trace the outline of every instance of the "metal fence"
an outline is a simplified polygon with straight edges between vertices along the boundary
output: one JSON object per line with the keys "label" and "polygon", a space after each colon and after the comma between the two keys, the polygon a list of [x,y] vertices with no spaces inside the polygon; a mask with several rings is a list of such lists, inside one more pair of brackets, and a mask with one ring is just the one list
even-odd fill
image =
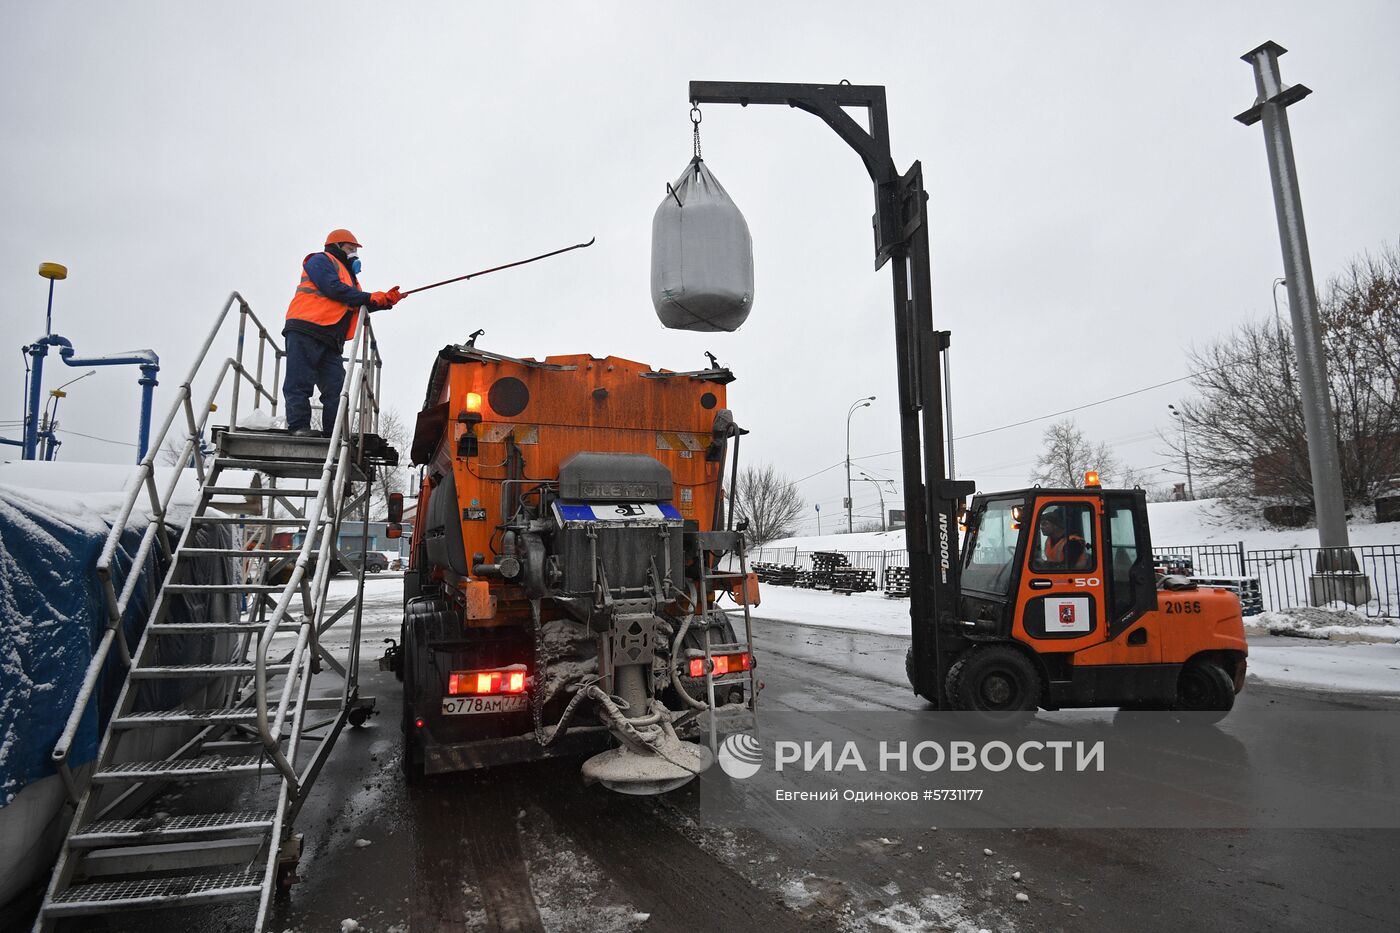
{"label": "metal fence", "polygon": [[1250,576],[1243,541],[1232,544],[1184,545],[1168,547],[1157,547],[1153,549],[1154,564],[1174,564],[1181,560],[1188,563],[1194,575],[1232,577]]}
{"label": "metal fence", "polygon": [[[1267,608],[1273,610],[1311,605],[1315,602],[1342,603],[1343,587],[1348,582],[1345,574],[1320,584],[1329,588],[1314,595],[1312,582],[1321,548],[1249,550],[1245,555],[1251,574],[1259,578]],[[1354,610],[1376,618],[1400,618],[1400,545],[1355,546],[1349,549],[1357,558],[1360,574],[1368,578],[1369,598],[1365,604],[1355,606]]]}
{"label": "metal fence", "polygon": [[[1310,578],[1314,575],[1320,548],[1303,548],[1246,550],[1243,541],[1230,544],[1206,544],[1162,546],[1154,549],[1154,562],[1175,572],[1188,568],[1191,575],[1221,578],[1257,578],[1264,608],[1271,611],[1313,605]],[[1353,610],[1374,618],[1400,618],[1400,544],[1354,546],[1350,549],[1357,559],[1361,573],[1369,577],[1370,599]],[[813,553],[841,553],[851,567],[875,571],[877,589],[886,589],[886,567],[908,567],[907,550],[809,551],[794,547],[760,548],[750,553],[750,561],[790,566],[807,571],[813,570]]]}

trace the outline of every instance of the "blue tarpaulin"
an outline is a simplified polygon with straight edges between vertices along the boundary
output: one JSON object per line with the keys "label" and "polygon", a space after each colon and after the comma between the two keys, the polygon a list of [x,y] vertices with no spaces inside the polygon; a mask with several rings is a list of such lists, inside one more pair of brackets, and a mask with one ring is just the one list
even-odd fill
{"label": "blue tarpaulin", "polygon": [[[110,527],[97,517],[68,512],[0,490],[0,735],[0,807],[7,805],[26,785],[55,773],[49,756],[68,719],[94,651],[106,629],[107,613],[102,590],[94,570]],[[125,671],[114,647],[78,732],[68,760],[75,768],[93,759],[102,733],[121,688]],[[123,626],[128,645],[136,646],[159,581],[154,547],[124,615]],[[113,576],[119,592],[141,538],[136,530],[124,532]]]}

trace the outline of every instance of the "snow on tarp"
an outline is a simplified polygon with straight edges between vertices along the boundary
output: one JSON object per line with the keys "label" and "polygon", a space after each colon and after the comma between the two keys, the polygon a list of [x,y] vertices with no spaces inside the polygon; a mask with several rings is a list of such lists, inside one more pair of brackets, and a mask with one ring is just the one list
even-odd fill
{"label": "snow on tarp", "polygon": [[[0,464],[0,736],[0,807],[4,807],[28,784],[54,773],[49,756],[63,729],[107,621],[106,601],[94,570],[110,530],[138,473],[135,466],[14,462]],[[92,759],[126,673],[113,649],[77,733],[68,761],[74,769]],[[152,549],[122,621],[126,641],[135,648],[164,571]],[[193,635],[161,640],[160,661],[167,663],[212,662],[226,647],[207,637]],[[150,515],[144,495],[123,530],[113,571],[114,584],[120,593]],[[207,605],[192,597],[171,604],[170,622],[196,618],[230,622],[237,619],[237,597],[227,596]],[[184,525],[199,489],[192,469],[179,475],[167,515],[170,525]],[[234,582],[238,570],[234,561],[200,561],[188,572],[200,582]],[[142,683],[137,705],[170,704],[175,681]],[[227,547],[227,531],[201,527],[199,544]],[[156,478],[162,492],[176,471],[158,467]]]}
{"label": "snow on tarp", "polygon": [[[93,514],[55,505],[55,500],[28,496],[11,487],[0,486],[0,731],[4,736],[0,751],[0,806],[7,805],[24,786],[54,772],[49,756],[66,723],[98,641],[106,627],[105,601],[94,568],[108,536],[109,524]],[[74,742],[70,760],[74,767],[91,760],[123,679],[120,661],[112,652]],[[155,584],[153,563],[149,559],[122,621],[126,638],[134,645],[150,603]],[[129,527],[123,534],[114,579],[124,581],[140,539],[139,532]]]}

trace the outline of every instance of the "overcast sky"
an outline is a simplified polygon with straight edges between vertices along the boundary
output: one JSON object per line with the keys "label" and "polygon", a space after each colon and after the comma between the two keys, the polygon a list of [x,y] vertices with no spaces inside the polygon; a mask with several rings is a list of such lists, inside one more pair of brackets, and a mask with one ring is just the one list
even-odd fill
{"label": "overcast sky", "polygon": [[[1186,350],[1273,311],[1270,284],[1282,271],[1261,130],[1232,121],[1255,100],[1251,69],[1238,56],[1270,38],[1285,47],[1283,78],[1315,92],[1290,112],[1315,272],[1321,282],[1351,256],[1400,236],[1400,189],[1396,169],[1400,8],[1395,2],[1059,3],[300,3],[4,2],[0,75],[0,280],[2,290],[0,420],[22,415],[20,346],[42,334],[46,283],[35,273],[41,260],[66,263],[71,277],[58,285],[53,327],[86,355],[150,346],[162,359],[158,421],[219,306],[236,288],[267,322],[281,322],[305,256],[332,227],[347,226],[361,238],[366,288],[419,285],[590,238],[593,249],[410,298],[377,319],[388,402],[412,417],[436,350],[485,327],[481,345],[510,355],[613,354],[676,370],[701,367],[708,349],[739,375],[728,397],[738,420],[753,431],[743,451],[796,479],[832,467],[800,485],[831,531],[841,510],[846,411],[855,398],[878,396],[851,420],[851,453],[871,476],[896,477],[898,439],[889,273],[872,271],[870,184],[857,157],[817,118],[785,107],[704,107],[705,160],[746,215],[755,242],[756,296],[750,321],[735,335],[663,331],[648,300],[650,225],[654,209],[690,157],[689,79],[885,84],[896,165],[922,160],[930,199],[935,326],[952,330],[955,431],[966,436],[1187,375]],[[131,460],[135,442],[137,371],[109,368],[75,386],[62,408],[63,460]],[[1136,467],[1171,467],[1154,432],[1170,425],[1166,405],[1191,393],[1183,382],[1078,412],[1080,427]],[[957,472],[991,490],[1024,483],[1048,420],[960,441]],[[45,389],[80,374],[49,357]],[[856,510],[876,518],[874,487],[858,486]]]}

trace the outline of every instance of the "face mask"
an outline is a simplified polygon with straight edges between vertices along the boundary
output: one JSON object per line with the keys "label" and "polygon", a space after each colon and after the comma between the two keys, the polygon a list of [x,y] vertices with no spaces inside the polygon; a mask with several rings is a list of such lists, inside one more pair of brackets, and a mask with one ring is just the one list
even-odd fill
{"label": "face mask", "polygon": [[350,264],[350,270],[354,275],[358,275],[361,270],[362,266],[360,259],[357,257],[351,257]]}

